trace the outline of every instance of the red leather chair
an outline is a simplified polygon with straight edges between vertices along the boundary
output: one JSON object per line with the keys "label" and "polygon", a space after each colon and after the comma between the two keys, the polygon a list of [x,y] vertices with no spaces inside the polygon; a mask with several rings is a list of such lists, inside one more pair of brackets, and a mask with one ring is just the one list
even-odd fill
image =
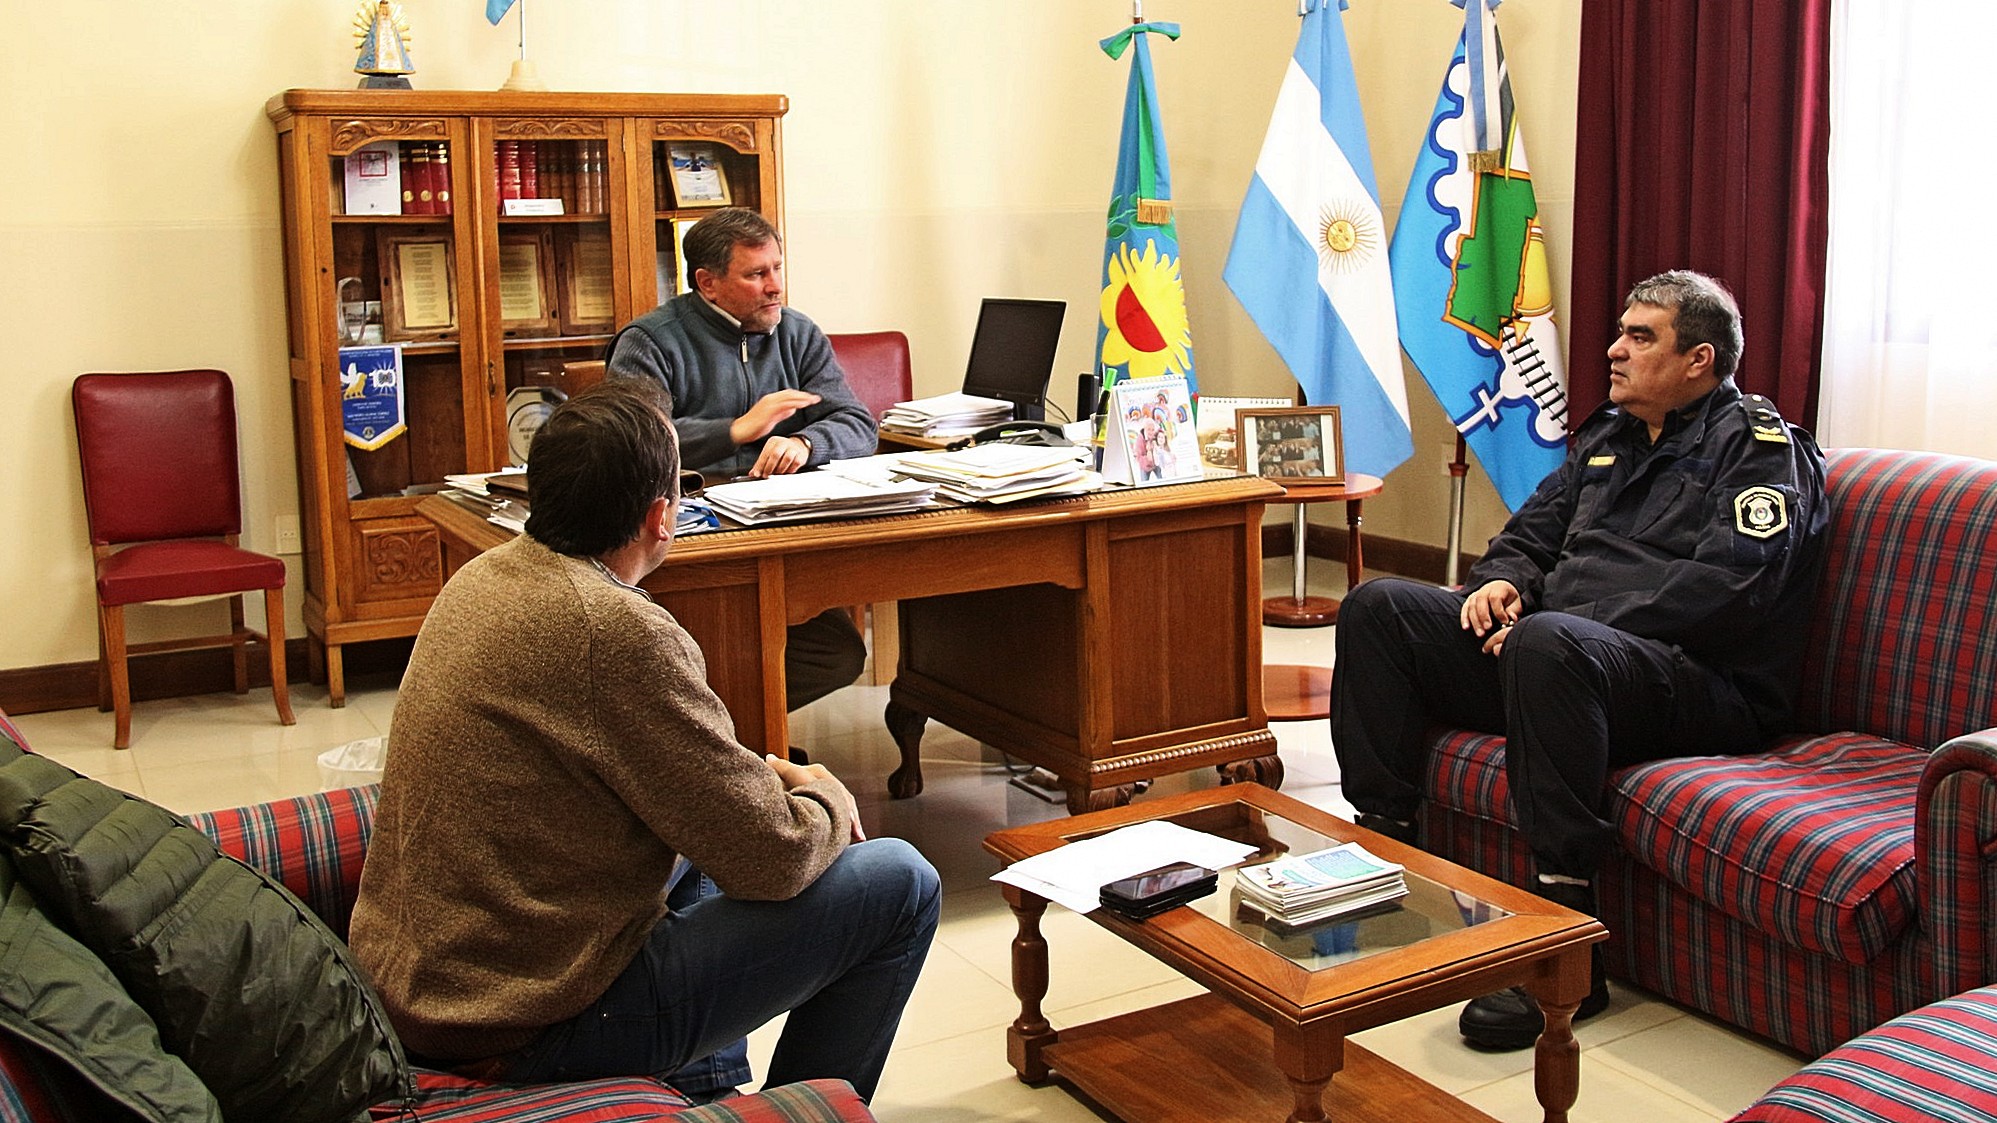
{"label": "red leather chair", "polygon": [[[285,669],[283,588],[287,574],[280,558],[240,549],[241,508],[233,389],[227,374],[212,369],[149,373],[87,374],[76,378],[72,391],[89,532],[93,549],[100,632],[99,706],[115,710],[115,748],[130,746],[129,654],[228,645],[233,648],[236,693],[248,691],[246,644],[253,639],[267,643],[275,702],[282,725],[294,724]],[[123,610],[130,604],[223,598],[229,598],[231,629],[227,634],[126,645]],[[264,590],[268,635],[245,628],[243,597],[250,590]]]}
{"label": "red leather chair", "polygon": [[912,400],[912,368],[907,337],[897,330],[861,333],[827,334],[835,356],[845,373],[849,385],[877,420],[893,405]]}
{"label": "red leather chair", "polygon": [[[897,330],[859,333],[828,334],[828,340],[850,386],[877,420],[893,405],[912,400],[912,367],[907,337]],[[873,605],[872,671],[870,680],[877,685],[888,682],[898,655],[898,638],[890,603]],[[848,606],[856,625],[865,628],[866,607]]]}

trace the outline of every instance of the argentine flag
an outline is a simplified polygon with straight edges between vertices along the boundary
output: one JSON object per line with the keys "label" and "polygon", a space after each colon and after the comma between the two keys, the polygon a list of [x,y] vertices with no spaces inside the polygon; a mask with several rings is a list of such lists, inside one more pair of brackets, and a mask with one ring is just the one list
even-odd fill
{"label": "argentine flag", "polygon": [[1223,279],[1298,380],[1310,405],[1339,405],[1347,471],[1383,476],[1412,455],[1412,446],[1384,224],[1341,15],[1345,0],[1311,0],[1240,215]]}

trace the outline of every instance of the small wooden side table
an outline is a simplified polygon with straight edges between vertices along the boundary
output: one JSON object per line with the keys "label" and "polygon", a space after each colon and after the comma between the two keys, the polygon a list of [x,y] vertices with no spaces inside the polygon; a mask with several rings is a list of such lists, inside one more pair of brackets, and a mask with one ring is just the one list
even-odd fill
{"label": "small wooden side table", "polygon": [[1293,594],[1268,598],[1263,603],[1263,622],[1268,625],[1287,627],[1315,627],[1335,624],[1340,604],[1339,599],[1306,595],[1306,573],[1307,507],[1309,503],[1345,501],[1348,532],[1347,572],[1349,589],[1364,579],[1361,529],[1363,500],[1381,493],[1385,484],[1381,478],[1352,472],[1341,484],[1318,480],[1270,479],[1284,488],[1284,495],[1269,502],[1295,504],[1295,540],[1293,550]]}

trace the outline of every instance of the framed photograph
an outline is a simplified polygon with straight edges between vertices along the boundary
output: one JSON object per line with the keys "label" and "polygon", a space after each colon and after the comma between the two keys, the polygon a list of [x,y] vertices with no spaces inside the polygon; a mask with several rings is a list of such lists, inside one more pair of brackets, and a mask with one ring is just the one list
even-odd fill
{"label": "framed photograph", "polygon": [[557,244],[557,265],[560,287],[559,318],[562,335],[608,334],[615,328],[611,244],[607,231],[600,229],[571,229],[565,230]]}
{"label": "framed photograph", "polygon": [[1236,413],[1243,469],[1255,475],[1278,480],[1291,479],[1344,483],[1344,476],[1339,406],[1307,406],[1275,409],[1240,410]]}
{"label": "framed photograph", "polygon": [[506,336],[544,336],[556,333],[554,257],[552,233],[547,227],[502,230],[499,235],[499,266],[498,291],[502,332]]}
{"label": "framed photograph", "polygon": [[1291,399],[1282,398],[1243,398],[1202,395],[1198,405],[1197,429],[1201,459],[1206,465],[1243,471],[1236,416],[1241,410],[1286,408],[1292,405]]}
{"label": "framed photograph", "polygon": [[454,257],[448,234],[401,232],[386,227],[377,234],[377,258],[381,278],[383,339],[387,341],[433,341],[453,339],[457,330]]}
{"label": "framed photograph", "polygon": [[668,161],[675,205],[681,208],[727,206],[731,201],[731,192],[721,151],[716,144],[675,142],[668,145]]}

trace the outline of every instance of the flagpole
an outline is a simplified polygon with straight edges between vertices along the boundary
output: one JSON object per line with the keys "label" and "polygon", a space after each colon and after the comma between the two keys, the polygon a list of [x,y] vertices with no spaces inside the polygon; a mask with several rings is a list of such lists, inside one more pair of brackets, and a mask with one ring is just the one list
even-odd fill
{"label": "flagpole", "polygon": [[514,6],[519,14],[518,44],[519,56],[513,63],[509,77],[500,89],[511,91],[545,92],[548,87],[540,78],[534,65],[527,57],[526,36],[526,12],[529,0],[517,0]]}
{"label": "flagpole", "polygon": [[1467,472],[1466,441],[1459,431],[1455,443],[1455,459],[1447,466],[1451,477],[1450,492],[1450,521],[1447,529],[1444,585],[1453,587],[1459,583],[1458,571],[1461,549],[1464,506],[1465,479]]}

